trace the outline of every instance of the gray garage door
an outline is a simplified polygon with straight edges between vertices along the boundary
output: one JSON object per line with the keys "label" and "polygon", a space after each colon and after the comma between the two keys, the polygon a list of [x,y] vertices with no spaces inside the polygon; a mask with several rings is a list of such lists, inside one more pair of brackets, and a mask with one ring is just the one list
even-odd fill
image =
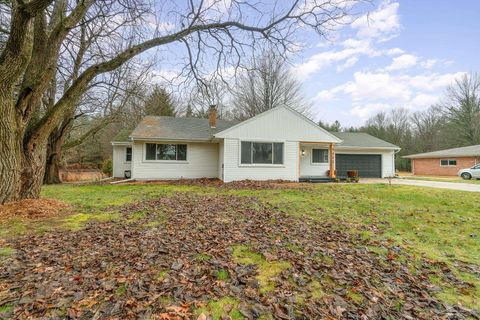
{"label": "gray garage door", "polygon": [[359,177],[370,178],[381,178],[381,155],[375,155],[353,154],[336,154],[336,164],[337,176],[342,177],[347,176],[347,170],[359,170]]}

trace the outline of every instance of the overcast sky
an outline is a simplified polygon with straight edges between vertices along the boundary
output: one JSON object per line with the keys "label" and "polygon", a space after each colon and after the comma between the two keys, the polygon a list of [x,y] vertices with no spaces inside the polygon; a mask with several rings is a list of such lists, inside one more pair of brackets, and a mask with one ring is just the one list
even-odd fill
{"label": "overcast sky", "polygon": [[370,11],[369,18],[363,17],[334,35],[332,41],[323,41],[308,44],[309,49],[302,53],[295,68],[296,76],[303,81],[305,92],[312,101],[316,119],[331,122],[338,119],[343,125],[358,125],[377,112],[393,108],[404,107],[413,111],[425,109],[439,101],[444,93],[446,87],[465,72],[473,72],[480,71],[479,47],[480,33],[480,1],[474,0],[453,1],[443,0],[404,0],[400,1],[377,1]]}

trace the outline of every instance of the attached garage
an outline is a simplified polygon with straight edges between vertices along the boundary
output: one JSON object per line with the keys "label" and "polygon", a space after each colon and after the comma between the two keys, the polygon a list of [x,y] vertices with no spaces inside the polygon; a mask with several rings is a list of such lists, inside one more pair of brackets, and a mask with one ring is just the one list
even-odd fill
{"label": "attached garage", "polygon": [[337,176],[342,177],[347,176],[347,171],[352,170],[358,170],[361,178],[382,178],[382,155],[378,154],[336,154],[335,159],[336,168],[337,172]]}

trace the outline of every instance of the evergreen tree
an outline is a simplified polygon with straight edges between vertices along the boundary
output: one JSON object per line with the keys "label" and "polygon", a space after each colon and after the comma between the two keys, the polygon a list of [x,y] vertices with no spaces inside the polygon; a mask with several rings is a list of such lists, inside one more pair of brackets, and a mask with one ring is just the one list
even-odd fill
{"label": "evergreen tree", "polygon": [[145,103],[144,108],[145,115],[156,116],[176,116],[176,109],[173,102],[171,95],[163,88],[157,85],[156,85],[146,99]]}

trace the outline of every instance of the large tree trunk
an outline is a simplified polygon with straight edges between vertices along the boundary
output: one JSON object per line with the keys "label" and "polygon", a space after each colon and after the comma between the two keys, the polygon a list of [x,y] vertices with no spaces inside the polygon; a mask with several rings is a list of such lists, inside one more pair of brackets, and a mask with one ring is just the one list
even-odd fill
{"label": "large tree trunk", "polygon": [[46,153],[47,143],[43,142],[35,145],[27,145],[24,150],[24,159],[23,168],[21,176],[21,182],[20,199],[34,199],[39,198],[44,176],[45,170]]}
{"label": "large tree trunk", "polygon": [[0,117],[0,199],[0,204],[12,201],[20,200],[21,180],[21,176],[23,160],[22,141],[18,138],[23,135],[14,133],[22,131],[17,120],[13,104],[11,92],[0,89],[0,110],[2,114]]}
{"label": "large tree trunk", "polygon": [[62,154],[62,147],[63,141],[62,137],[57,134],[52,134],[49,139],[49,142],[47,148],[46,165],[44,179],[44,184],[58,184],[62,183],[60,173],[60,166]]}

